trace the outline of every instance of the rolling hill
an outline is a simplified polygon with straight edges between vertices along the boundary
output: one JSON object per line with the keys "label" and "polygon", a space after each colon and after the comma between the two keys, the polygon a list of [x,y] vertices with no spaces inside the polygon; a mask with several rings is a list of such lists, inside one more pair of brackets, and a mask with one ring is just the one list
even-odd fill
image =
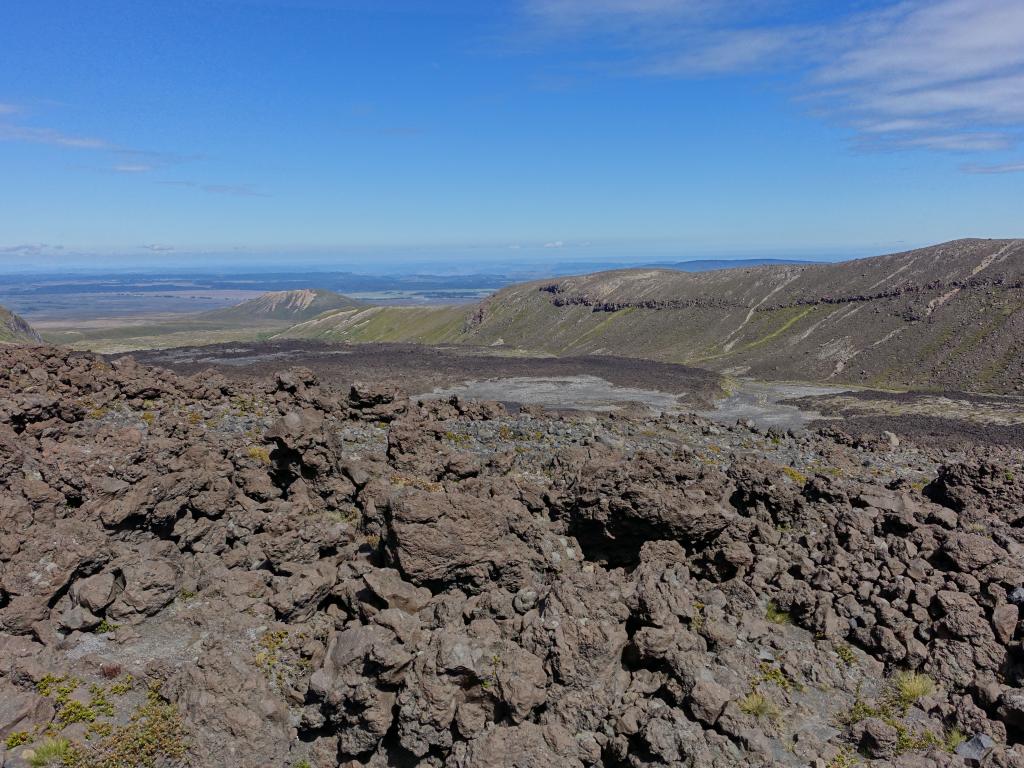
{"label": "rolling hill", "polygon": [[559,354],[612,353],[699,365],[733,374],[865,384],[1012,391],[1024,382],[1024,240],[962,240],[909,252],[833,264],[768,266],[697,273],[657,270],[628,270],[526,284],[502,290],[479,306],[461,340],[478,344],[500,343]]}
{"label": "rolling hill", "polygon": [[735,375],[884,386],[1019,392],[1024,381],[1024,240],[989,240],[971,239],[891,255],[831,264],[771,265],[692,273],[661,269],[622,270],[527,283],[504,288],[475,307],[423,309],[416,319],[393,307],[370,314],[332,313],[286,331],[283,336],[343,341],[398,341],[453,342],[559,355],[592,353],[636,357],[696,365]]}
{"label": "rolling hill", "polygon": [[3,307],[0,307],[0,343],[10,344],[23,343],[40,343],[42,339],[29,323],[21,317]]}

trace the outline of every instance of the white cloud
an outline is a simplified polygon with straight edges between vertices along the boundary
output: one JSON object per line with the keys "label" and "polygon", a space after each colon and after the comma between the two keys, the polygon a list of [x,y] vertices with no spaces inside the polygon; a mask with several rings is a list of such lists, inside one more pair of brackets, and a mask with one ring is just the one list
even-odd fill
{"label": "white cloud", "polygon": [[1024,136],[1024,2],[1020,0],[890,0],[889,6],[862,13],[849,13],[828,25],[791,25],[784,15],[795,3],[774,4],[756,0],[727,3],[722,0],[527,0],[526,9],[556,32],[561,27],[588,28],[617,42],[613,61],[622,62],[620,48],[632,50],[642,63],[630,66],[635,74],[683,77],[771,72],[786,68],[801,71],[798,91],[826,116],[840,120],[857,132],[859,145],[871,148],[912,147],[961,152],[998,151],[1016,145]]}
{"label": "white cloud", "polygon": [[559,240],[545,243],[543,247],[551,249],[556,249],[564,247],[565,244],[564,241]]}

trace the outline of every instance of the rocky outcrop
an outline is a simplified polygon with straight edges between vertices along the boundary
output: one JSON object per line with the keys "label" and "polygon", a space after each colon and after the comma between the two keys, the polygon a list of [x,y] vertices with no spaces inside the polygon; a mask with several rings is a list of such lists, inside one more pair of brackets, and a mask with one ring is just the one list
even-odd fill
{"label": "rocky outcrop", "polygon": [[[1024,765],[1024,661],[1020,623],[1024,584],[1017,453],[975,458],[888,444],[878,454],[813,435],[764,434],[742,425],[726,429],[695,417],[515,415],[496,403],[412,402],[393,389],[369,384],[328,386],[305,368],[289,369],[264,380],[230,382],[212,373],[185,378],[157,369],[42,347],[0,350],[0,751],[4,765],[22,768],[56,748],[55,764],[248,766],[843,766],[856,759],[901,766]],[[927,484],[911,484],[926,465]],[[786,454],[804,469],[777,463]]]}

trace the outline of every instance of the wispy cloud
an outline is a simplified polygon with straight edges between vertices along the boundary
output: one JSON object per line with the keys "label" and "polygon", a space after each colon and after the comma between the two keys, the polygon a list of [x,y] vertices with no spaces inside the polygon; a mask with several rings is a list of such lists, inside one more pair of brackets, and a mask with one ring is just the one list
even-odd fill
{"label": "wispy cloud", "polygon": [[58,252],[63,250],[63,246],[56,246],[43,243],[30,243],[26,244],[22,244],[0,247],[0,255],[24,257],[37,257],[57,251]]}
{"label": "wispy cloud", "polygon": [[717,15],[727,4],[721,0],[528,0],[527,11],[547,22],[568,26],[578,26],[609,21],[642,20],[651,18],[674,19],[681,17],[699,18]]}
{"label": "wispy cloud", "polygon": [[37,128],[18,125],[0,124],[0,141],[22,142],[42,144],[79,149],[108,150],[113,149],[112,145],[101,139],[80,136],[70,135],[46,128]]}
{"label": "wispy cloud", "polygon": [[119,164],[112,167],[115,172],[128,174],[145,173],[154,170],[153,166],[146,164]]}
{"label": "wispy cloud", "polygon": [[1024,173],[1024,161],[1018,163],[1014,163],[991,165],[966,165],[961,168],[965,173],[988,175],[1003,174]]}
{"label": "wispy cloud", "polygon": [[167,186],[175,186],[200,190],[208,193],[242,197],[266,197],[270,196],[252,184],[233,184],[203,183],[177,180],[175,181],[162,181],[157,183]]}
{"label": "wispy cloud", "polygon": [[154,244],[148,244],[142,246],[143,249],[152,252],[161,253],[172,252],[176,250],[175,247],[166,245]]}
{"label": "wispy cloud", "polygon": [[[94,171],[141,176],[174,166],[204,159],[203,155],[156,151],[123,146],[104,139],[65,133],[49,128],[24,125],[19,121],[9,119],[23,111],[12,105],[0,104],[0,141],[41,144],[76,150],[86,150],[110,156],[110,164],[101,166],[94,164],[80,166]],[[158,181],[159,184],[194,189],[207,193],[243,197],[262,197],[267,195],[252,184],[203,183],[190,181]],[[30,248],[36,246],[16,246],[20,248]]]}
{"label": "wispy cloud", "polygon": [[781,14],[809,3],[805,0],[776,4],[753,0],[526,0],[526,12],[553,33],[590,31],[616,42],[609,60],[621,67],[621,48],[632,51],[629,67],[632,74],[686,77],[781,71],[784,67],[797,72],[798,94],[823,116],[840,121],[855,130],[859,147],[874,149],[909,147],[958,152],[998,151],[1017,145],[1024,137],[1024,3],[1019,0],[895,0],[865,13],[842,13],[829,23],[793,25]]}

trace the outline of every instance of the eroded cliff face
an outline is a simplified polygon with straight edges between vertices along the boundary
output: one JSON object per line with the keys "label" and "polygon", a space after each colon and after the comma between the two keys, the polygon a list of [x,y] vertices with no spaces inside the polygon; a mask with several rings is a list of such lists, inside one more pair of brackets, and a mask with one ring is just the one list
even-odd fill
{"label": "eroded cliff face", "polygon": [[720,426],[696,417],[603,416],[509,413],[497,403],[411,402],[385,386],[324,386],[306,369],[291,369],[265,381],[229,381],[211,372],[187,378],[134,364],[41,348],[0,350],[0,738],[4,765],[386,766],[701,766],[850,765],[856,752],[887,766],[1024,765],[1024,700],[1019,608],[1024,602],[1020,524],[1024,499],[1020,451],[941,452],[882,439],[869,443]]}

